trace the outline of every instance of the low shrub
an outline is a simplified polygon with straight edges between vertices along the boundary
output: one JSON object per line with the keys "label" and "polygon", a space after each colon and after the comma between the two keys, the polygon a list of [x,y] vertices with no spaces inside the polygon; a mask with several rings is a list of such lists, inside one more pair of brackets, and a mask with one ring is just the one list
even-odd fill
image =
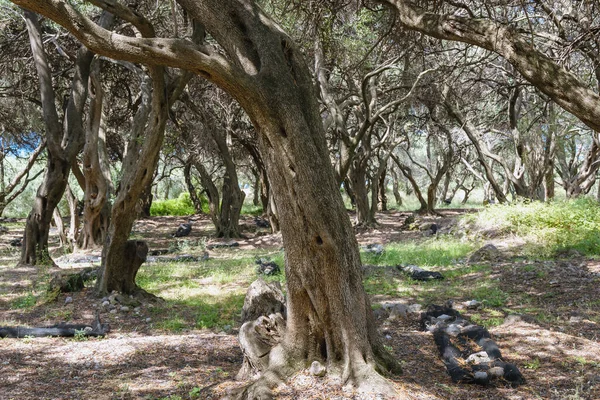
{"label": "low shrub", "polygon": [[466,226],[474,233],[494,230],[504,233],[513,234],[526,240],[532,251],[542,255],[549,256],[572,249],[576,250],[585,255],[600,255],[600,206],[595,199],[582,197],[578,199],[547,202],[534,202],[526,201],[503,205],[495,205],[487,208],[478,213],[465,216],[464,221]]}

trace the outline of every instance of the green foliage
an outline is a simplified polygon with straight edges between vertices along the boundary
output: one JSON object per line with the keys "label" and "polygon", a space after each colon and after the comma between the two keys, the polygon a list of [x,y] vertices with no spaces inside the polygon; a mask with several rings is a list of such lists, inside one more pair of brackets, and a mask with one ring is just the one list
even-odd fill
{"label": "green foliage", "polygon": [[84,341],[88,340],[89,337],[87,336],[85,331],[83,330],[76,330],[73,339],[76,341]]}
{"label": "green foliage", "polygon": [[152,216],[182,216],[195,214],[195,209],[188,193],[181,193],[177,199],[172,199],[160,201],[153,201],[150,211]]}
{"label": "green foliage", "polygon": [[468,215],[464,217],[464,222],[477,232],[492,229],[505,233],[512,233],[524,238],[528,242],[530,251],[536,254],[547,256],[551,256],[559,252],[574,249],[586,255],[600,255],[600,207],[594,199],[584,197],[580,199],[549,202],[520,202],[512,204],[491,206],[477,214]]}

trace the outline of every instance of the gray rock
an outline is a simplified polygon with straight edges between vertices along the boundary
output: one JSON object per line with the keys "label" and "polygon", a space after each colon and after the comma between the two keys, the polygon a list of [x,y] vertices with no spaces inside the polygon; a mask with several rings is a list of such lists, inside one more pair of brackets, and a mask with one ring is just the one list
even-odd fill
{"label": "gray rock", "polygon": [[65,298],[65,304],[69,304],[73,302],[73,298],[70,296],[69,296]]}
{"label": "gray rock", "polygon": [[488,370],[488,374],[493,377],[498,378],[500,378],[504,376],[504,368],[500,367],[493,367]]}
{"label": "gray rock", "polygon": [[413,313],[420,313],[422,309],[422,305],[417,303],[416,303],[408,306],[408,312]]}
{"label": "gray rock", "polygon": [[314,376],[321,377],[325,376],[327,371],[325,366],[324,366],[318,361],[313,361],[310,368],[310,373]]}
{"label": "gray rock", "polygon": [[123,312],[127,312],[129,311],[129,307],[127,306],[121,306],[120,310]]}
{"label": "gray rock", "polygon": [[371,253],[377,255],[382,255],[384,251],[383,245],[379,244],[368,244],[364,249],[369,253]]}
{"label": "gray rock", "polygon": [[486,351],[482,351],[480,352],[471,354],[467,359],[467,362],[471,364],[481,364],[488,363],[491,361]]}
{"label": "gray rock", "polygon": [[481,307],[482,305],[482,303],[476,300],[472,300],[468,301],[465,301],[467,302],[463,303],[467,309],[477,309]]}
{"label": "gray rock", "polygon": [[446,314],[443,314],[439,316],[438,315],[437,320],[444,321],[450,320],[452,317]]}
{"label": "gray rock", "polygon": [[117,312],[116,308],[112,309],[110,311],[111,314],[116,314]]}
{"label": "gray rock", "polygon": [[111,303],[107,300],[106,300],[102,302],[102,306],[104,307],[108,307],[110,304]]}
{"label": "gray rock", "polygon": [[408,308],[406,305],[402,304],[396,304],[395,306],[391,308],[389,318],[391,319],[395,319],[399,317],[402,318],[406,318],[408,312]]}
{"label": "gray rock", "polygon": [[386,336],[385,334],[385,338],[388,340],[391,340],[392,338],[392,336],[388,334]]}
{"label": "gray rock", "polygon": [[475,372],[474,376],[475,380],[480,382],[484,382],[488,380],[488,375],[486,372],[482,371],[477,371],[479,372]]}
{"label": "gray rock", "polygon": [[501,254],[499,250],[492,244],[487,244],[482,247],[476,251],[470,256],[468,261],[471,263],[475,262],[490,261],[496,261],[501,258]]}
{"label": "gray rock", "polygon": [[446,329],[446,333],[451,336],[456,336],[461,332],[461,328],[459,325],[455,324],[450,324]]}
{"label": "gray rock", "polygon": [[149,317],[147,318],[146,318],[145,322],[148,323],[150,323],[152,320],[153,319]]}

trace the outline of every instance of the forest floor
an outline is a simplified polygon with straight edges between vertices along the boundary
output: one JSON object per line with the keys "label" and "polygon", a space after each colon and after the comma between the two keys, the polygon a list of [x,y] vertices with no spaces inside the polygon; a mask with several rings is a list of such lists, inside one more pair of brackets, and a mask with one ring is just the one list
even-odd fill
{"label": "forest floor", "polygon": [[[573,254],[551,260],[522,256],[518,239],[507,237],[458,239],[449,234],[426,238],[420,230],[406,231],[399,229],[409,213],[389,212],[378,215],[379,228],[356,230],[359,244],[385,244],[385,252],[381,256],[363,253],[365,267],[365,288],[371,296],[385,346],[401,361],[405,374],[392,378],[402,399],[600,399],[600,261]],[[221,399],[231,389],[240,385],[234,379],[243,358],[237,340],[240,311],[246,289],[256,277],[254,257],[267,256],[283,266],[282,238],[257,228],[250,216],[243,221],[247,238],[237,240],[239,247],[208,250],[208,261],[183,261],[173,258],[181,254],[200,256],[212,245],[210,220],[197,215],[189,238],[175,239],[169,236],[185,218],[158,217],[137,221],[132,237],[147,240],[151,250],[162,249],[169,254],[154,256],[141,267],[138,281],[143,288],[162,297],[164,301],[144,304],[132,310],[110,312],[88,287],[78,293],[63,293],[53,300],[45,299],[44,291],[51,269],[16,266],[20,249],[9,246],[10,240],[22,235],[24,220],[0,221],[9,230],[0,234],[0,326],[43,326],[63,322],[90,323],[99,309],[101,321],[110,323],[111,330],[105,338],[36,338],[0,339],[0,399]],[[385,304],[441,304],[451,299],[463,315],[488,328],[506,360],[517,365],[527,382],[516,388],[500,384],[484,386],[451,383],[430,333],[420,331],[418,315],[393,318],[382,311]],[[301,371],[277,391],[277,399],[365,399],[341,388],[339,383]],[[389,264],[396,256],[447,276],[444,281],[415,282]],[[81,264],[82,256],[64,255],[53,236],[53,256],[63,271],[99,264],[90,252]],[[468,254],[487,242],[498,246],[503,256],[495,262],[468,263]],[[443,217],[428,218],[455,235],[459,233],[454,221],[466,210],[443,210]],[[436,263],[427,258],[434,253],[448,254],[444,242],[450,242],[449,249],[461,248],[453,257]],[[475,299],[483,302],[483,309],[466,310],[461,303]]]}

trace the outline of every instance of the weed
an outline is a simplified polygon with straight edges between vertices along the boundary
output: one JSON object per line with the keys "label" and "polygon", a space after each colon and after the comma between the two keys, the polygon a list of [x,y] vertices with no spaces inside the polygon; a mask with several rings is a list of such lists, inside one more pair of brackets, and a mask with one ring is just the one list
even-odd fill
{"label": "weed", "polygon": [[36,304],[37,300],[36,296],[31,292],[29,292],[29,293],[16,299],[12,301],[11,306],[11,308],[23,309],[32,307]]}
{"label": "weed", "polygon": [[83,330],[75,330],[75,333],[73,339],[76,341],[87,341],[89,337],[87,336],[85,331]]}
{"label": "weed", "polygon": [[527,369],[535,370],[539,369],[539,368],[541,364],[540,359],[536,357],[537,358],[528,361],[523,364],[523,367]]}

